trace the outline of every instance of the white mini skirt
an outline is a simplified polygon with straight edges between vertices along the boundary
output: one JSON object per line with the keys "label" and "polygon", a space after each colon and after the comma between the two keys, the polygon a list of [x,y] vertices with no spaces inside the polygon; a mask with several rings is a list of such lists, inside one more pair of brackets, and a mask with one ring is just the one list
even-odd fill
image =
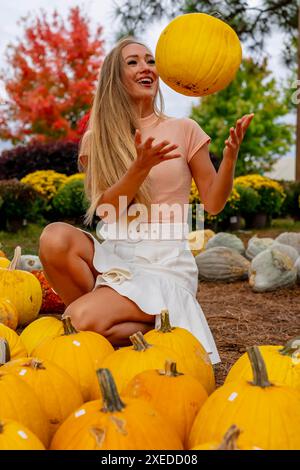
{"label": "white mini skirt", "polygon": [[93,264],[98,273],[93,291],[100,286],[107,286],[112,288],[117,292],[135,302],[144,313],[156,315],[155,327],[160,328],[160,313],[164,308],[169,311],[171,325],[187,329],[200,341],[210,357],[212,365],[221,361],[211,332],[202,309],[197,301],[196,296],[198,285],[198,269],[193,255],[190,250],[188,241],[185,235],[178,239],[169,239],[158,237],[149,239],[144,237],[134,240],[130,238],[118,239],[108,236],[101,243],[89,232],[79,229],[94,241],[94,253]]}

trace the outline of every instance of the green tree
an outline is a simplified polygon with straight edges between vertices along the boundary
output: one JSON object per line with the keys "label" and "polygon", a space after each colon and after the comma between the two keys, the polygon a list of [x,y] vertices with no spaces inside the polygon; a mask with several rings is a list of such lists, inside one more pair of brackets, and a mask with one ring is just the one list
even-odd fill
{"label": "green tree", "polygon": [[287,34],[283,49],[286,58],[289,58],[290,46],[292,38],[297,38],[298,23],[297,16],[297,0],[260,0],[255,6],[252,0],[177,0],[176,2],[171,0],[126,0],[120,5],[116,5],[115,12],[116,19],[120,21],[120,27],[118,30],[118,38],[130,34],[136,34],[145,30],[152,21],[166,17],[171,20],[178,15],[186,13],[202,12],[214,15],[220,18],[232,26],[239,36],[241,40],[250,40],[253,49],[260,50],[263,48],[265,39],[276,26]]}
{"label": "green tree", "polygon": [[294,126],[281,122],[280,119],[287,114],[289,110],[286,102],[286,96],[279,88],[271,72],[268,68],[268,62],[266,58],[260,63],[251,58],[243,60],[240,68],[235,79],[227,88],[216,94],[210,95],[201,99],[199,106],[193,107],[191,116],[212,137],[211,151],[220,158],[230,127],[235,125],[237,119],[243,115],[254,112],[255,116],[248,130],[240,150],[236,168],[236,176],[251,173],[270,171],[277,157],[286,153],[294,142]]}

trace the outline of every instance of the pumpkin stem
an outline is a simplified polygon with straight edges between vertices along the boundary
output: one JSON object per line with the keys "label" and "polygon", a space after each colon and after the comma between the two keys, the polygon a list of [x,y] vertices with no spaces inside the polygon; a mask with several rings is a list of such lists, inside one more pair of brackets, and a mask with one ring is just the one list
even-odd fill
{"label": "pumpkin stem", "polygon": [[239,436],[241,431],[240,430],[236,425],[232,425],[225,434],[221,444],[220,445],[217,449],[218,450],[238,450],[237,444],[237,440]]}
{"label": "pumpkin stem", "polygon": [[133,349],[136,351],[143,352],[152,347],[145,339],[142,333],[142,332],[139,331],[131,336],[129,338],[133,345]]}
{"label": "pumpkin stem", "polygon": [[125,404],[122,401],[117,390],[115,382],[109,369],[101,368],[96,371],[99,383],[104,406],[101,411],[106,412],[114,412],[121,411],[125,408]]}
{"label": "pumpkin stem", "polygon": [[5,364],[10,361],[11,357],[10,354],[10,350],[9,345],[6,339],[2,338],[0,338],[0,366],[1,366]]}
{"label": "pumpkin stem", "polygon": [[29,367],[36,370],[46,370],[46,368],[43,363],[40,359],[32,358],[34,359],[31,359],[27,362],[22,365],[25,367]]}
{"label": "pumpkin stem", "polygon": [[72,317],[68,316],[64,318],[62,318],[62,319],[64,330],[64,335],[68,335],[77,334],[78,332],[74,327],[71,322],[71,318]]}
{"label": "pumpkin stem", "polygon": [[10,264],[7,269],[11,271],[16,270],[16,268],[20,260],[21,256],[21,247],[19,246],[17,246],[14,251],[14,256]]}
{"label": "pumpkin stem", "polygon": [[299,351],[300,353],[300,336],[296,336],[298,337],[293,338],[286,343],[283,348],[279,350],[280,355],[284,355],[292,357],[294,354],[294,353]]}
{"label": "pumpkin stem", "polygon": [[167,333],[171,332],[174,328],[171,325],[169,317],[169,312],[167,309],[163,309],[161,312],[160,317],[161,321],[161,325],[158,331],[159,331],[162,333]]}
{"label": "pumpkin stem", "polygon": [[165,364],[165,368],[164,370],[160,370],[158,371],[159,375],[164,375],[170,377],[175,377],[179,376],[184,375],[184,374],[177,371],[177,366],[176,362],[172,362],[171,360],[166,360]]}
{"label": "pumpkin stem", "polygon": [[251,382],[252,385],[257,386],[264,388],[272,386],[268,378],[266,366],[260,351],[256,345],[251,347],[247,348],[247,353],[251,364],[253,375],[253,382]]}
{"label": "pumpkin stem", "polygon": [[4,431],[4,423],[0,421],[0,433],[1,435]]}

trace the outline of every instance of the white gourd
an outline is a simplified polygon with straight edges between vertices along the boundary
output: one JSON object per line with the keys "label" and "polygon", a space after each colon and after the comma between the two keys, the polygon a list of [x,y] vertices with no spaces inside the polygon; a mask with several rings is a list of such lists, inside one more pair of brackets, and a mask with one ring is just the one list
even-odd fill
{"label": "white gourd", "polygon": [[275,239],[266,237],[260,238],[258,238],[255,234],[253,237],[249,239],[245,255],[246,255],[247,258],[251,260],[258,254],[271,246]]}
{"label": "white gourd", "polygon": [[270,248],[276,248],[276,249],[290,257],[293,262],[294,263],[295,263],[299,255],[297,251],[293,246],[280,243],[276,241],[274,241]]}
{"label": "white gourd", "polygon": [[196,263],[198,267],[199,279],[210,281],[216,281],[231,282],[248,278],[248,273],[250,262],[235,250],[227,247],[220,246],[208,249],[195,257]]}
{"label": "white gourd", "polygon": [[292,246],[293,247],[296,249],[300,256],[300,232],[285,232],[281,234],[275,239],[277,242]]}
{"label": "white gourd", "polygon": [[241,239],[238,237],[236,235],[224,232],[220,232],[208,240],[206,247],[206,249],[208,249],[216,247],[225,247],[230,248],[235,250],[239,253],[243,255],[245,252],[245,248],[243,243]]}
{"label": "white gourd", "polygon": [[19,263],[17,265],[17,269],[26,271],[31,272],[34,270],[41,270],[43,269],[42,264],[38,256],[34,255],[21,255]]}
{"label": "white gourd", "polygon": [[275,248],[269,248],[260,253],[252,260],[249,271],[249,283],[254,292],[263,292],[276,290],[278,288],[294,286],[297,278],[297,271],[291,259],[286,255]]}

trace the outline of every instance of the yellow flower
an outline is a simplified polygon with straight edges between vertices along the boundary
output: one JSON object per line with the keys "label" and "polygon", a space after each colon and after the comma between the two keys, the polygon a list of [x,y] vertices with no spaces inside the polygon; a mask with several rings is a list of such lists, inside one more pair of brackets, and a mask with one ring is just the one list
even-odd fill
{"label": "yellow flower", "polygon": [[262,188],[268,188],[273,189],[278,192],[283,196],[281,197],[285,197],[284,189],[283,188],[281,184],[271,179],[257,174],[252,174],[254,175],[247,175],[238,177],[234,179],[234,185],[238,185],[237,184],[245,186],[255,188],[253,189],[259,190]]}
{"label": "yellow flower", "polygon": [[31,185],[42,197],[48,200],[52,199],[61,185],[67,180],[67,176],[63,174],[56,172],[52,170],[41,170],[29,174],[22,178],[20,182]]}

